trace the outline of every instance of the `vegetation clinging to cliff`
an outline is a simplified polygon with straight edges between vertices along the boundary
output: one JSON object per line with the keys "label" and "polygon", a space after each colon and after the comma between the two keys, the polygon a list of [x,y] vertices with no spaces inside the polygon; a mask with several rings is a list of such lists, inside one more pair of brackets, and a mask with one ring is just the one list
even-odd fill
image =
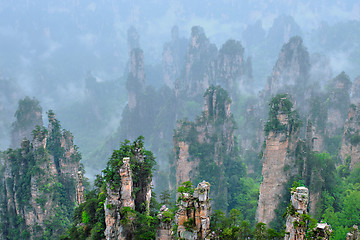
{"label": "vegetation clinging to cliff", "polygon": [[[289,134],[296,131],[300,128],[302,124],[296,111],[292,109],[294,104],[289,100],[289,96],[286,94],[278,94],[272,98],[269,104],[270,107],[268,120],[265,125],[264,130],[266,135],[268,135],[270,131],[277,132],[277,133],[289,131]],[[280,114],[285,114],[288,120],[289,126],[282,124],[278,118]]]}
{"label": "vegetation clinging to cliff", "polygon": [[[138,192],[151,182],[154,169],[156,163],[155,158],[152,153],[144,148],[144,139],[141,135],[132,144],[128,139],[123,142],[118,150],[114,150],[112,156],[108,162],[106,168],[102,171],[102,175],[97,175],[95,182],[95,189],[86,195],[86,201],[78,206],[75,210],[72,227],[68,231],[67,235],[62,236],[62,239],[105,239],[104,231],[106,227],[105,222],[105,216],[104,205],[107,195],[107,188],[114,190],[119,189],[121,182],[121,178],[119,173],[120,169],[123,164],[123,158],[130,157],[130,166],[132,171],[133,189],[133,196],[137,202]],[[153,192],[150,204],[150,213],[146,213],[144,204],[135,204],[140,206],[135,206],[135,210],[125,206],[121,211],[122,218],[121,223],[125,225],[129,223],[127,216],[131,215],[135,217],[134,224],[135,228],[133,234],[136,239],[154,239],[156,227],[158,223],[155,210],[158,206]],[[107,208],[113,208],[110,204]]]}

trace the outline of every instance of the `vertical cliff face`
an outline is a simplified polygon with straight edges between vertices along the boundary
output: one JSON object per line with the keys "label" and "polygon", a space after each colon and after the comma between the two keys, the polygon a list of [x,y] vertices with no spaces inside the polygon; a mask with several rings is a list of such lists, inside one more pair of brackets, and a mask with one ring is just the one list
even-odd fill
{"label": "vertical cliff face", "polygon": [[[49,116],[49,125],[48,129],[38,126],[33,131],[33,141],[23,140],[20,149],[6,151],[4,155],[1,178],[2,179],[1,190],[3,194],[1,197],[2,205],[1,210],[3,213],[0,220],[4,223],[2,226],[2,233],[6,238],[13,239],[17,234],[21,234],[22,238],[27,239],[39,239],[46,235],[46,236],[55,238],[64,232],[70,219],[71,214],[75,205],[77,173],[79,168],[80,155],[73,146],[72,137],[69,141],[69,132],[62,132],[59,122],[55,119],[55,115],[50,111]],[[57,219],[61,216],[62,220]]]}
{"label": "vertical cliff face", "polygon": [[265,126],[265,132],[267,135],[265,139],[265,148],[263,152],[263,166],[262,170],[263,180],[260,186],[260,193],[257,210],[257,221],[268,224],[277,217],[275,211],[279,206],[284,196],[285,187],[292,176],[296,174],[298,171],[295,166],[295,154],[298,138],[299,121],[296,113],[292,109],[293,105],[286,95],[278,95],[273,98],[270,104],[269,119]]}
{"label": "vertical cliff face", "polygon": [[233,120],[230,110],[230,99],[224,89],[212,86],[206,91],[205,96],[204,110],[201,116],[197,118],[195,122],[183,121],[179,123],[174,136],[175,156],[174,167],[176,179],[175,185],[179,186],[183,181],[200,181],[207,178],[213,187],[213,192],[212,197],[214,200],[214,207],[223,209],[227,207],[222,203],[228,199],[228,189],[231,187],[226,183],[237,170],[239,175],[245,174],[245,169],[243,164],[240,160],[238,151],[235,143],[234,130],[235,126]]}
{"label": "vertical cliff face", "polygon": [[303,102],[305,95],[305,90],[307,86],[309,77],[310,67],[310,62],[309,55],[307,51],[303,45],[303,40],[299,37],[292,37],[288,43],[284,44],[281,50],[277,61],[273,69],[272,75],[268,78],[266,88],[266,95],[269,96],[275,95],[279,93],[289,93],[295,96],[297,102]]}
{"label": "vertical cliff face", "polygon": [[327,135],[331,137],[337,134],[341,134],[341,130],[344,125],[347,115],[350,102],[351,82],[348,76],[343,72],[342,72],[330,82],[329,86],[329,94],[328,99],[329,99],[327,119],[326,125],[326,129]]}
{"label": "vertical cliff face", "polygon": [[206,36],[203,29],[197,26],[191,29],[191,35],[187,51],[185,58],[185,69],[183,73],[181,78],[177,82],[176,91],[178,96],[185,94],[186,96],[193,97],[200,95],[214,82],[215,72],[215,68],[217,53],[217,49],[215,45],[210,43],[209,39]]}
{"label": "vertical cliff face", "polygon": [[76,189],[76,201],[78,205],[82,204],[85,200],[84,195],[83,176],[83,173],[80,171],[78,171],[78,175]]}
{"label": "vertical cliff face", "polygon": [[130,240],[134,238],[137,227],[134,222],[138,213],[148,215],[151,195],[151,183],[153,166],[155,162],[152,153],[143,149],[143,145],[142,138],[138,138],[131,146],[127,141],[119,150],[115,151],[104,172],[104,178],[106,181],[106,199],[104,204],[106,229],[105,230],[106,239],[122,239]]}
{"label": "vertical cliff face", "polygon": [[[128,216],[129,213],[125,213],[124,208],[134,210],[135,208],[135,204],[133,196],[133,189],[132,172],[130,166],[130,158],[124,158],[122,165],[118,173],[120,177],[120,182],[119,186],[115,187],[111,187],[109,183],[107,190],[107,196],[106,200],[104,204],[105,214],[105,222],[106,224],[105,235],[107,239],[129,239],[132,237],[131,232],[133,229],[132,221],[134,220],[134,216]],[[122,224],[121,220],[127,218],[128,224]]]}
{"label": "vertical cliff face", "polygon": [[233,96],[235,94],[241,89],[244,90],[250,90],[251,78],[251,61],[247,62],[244,58],[244,49],[239,41],[232,40],[228,40],[221,48],[218,55],[216,69],[216,79],[219,84]]}
{"label": "vertical cliff face", "polygon": [[142,94],[145,88],[145,79],[144,60],[143,50],[136,48],[132,50],[131,50],[130,54],[129,71],[126,85],[128,92],[128,105],[130,110],[134,109],[137,105],[137,100],[140,94]]}
{"label": "vertical cliff face", "polygon": [[305,239],[307,227],[304,220],[304,216],[307,212],[307,208],[309,197],[308,189],[304,187],[299,187],[295,189],[297,190],[291,192],[291,201],[289,206],[287,210],[286,227],[285,234],[285,240],[303,240]]}
{"label": "vertical cliff face", "polygon": [[191,240],[196,239],[206,239],[210,226],[210,220],[211,208],[209,196],[210,186],[208,182],[203,181],[194,189],[186,189],[179,193],[178,209],[175,216],[175,222],[178,226],[176,235],[181,239]]}
{"label": "vertical cliff face", "polygon": [[360,76],[358,76],[358,77],[354,79],[352,86],[351,103],[355,104],[360,102]]}
{"label": "vertical cliff face", "polygon": [[31,134],[36,125],[43,126],[42,115],[42,109],[40,105],[39,106],[39,101],[34,98],[32,99],[27,97],[19,101],[18,109],[15,114],[16,121],[12,124],[11,139],[11,148],[16,148],[20,146],[21,142],[24,138],[30,139],[32,138]]}
{"label": "vertical cliff face", "polygon": [[342,139],[342,143],[340,153],[340,155],[344,164],[348,164],[350,169],[354,168],[354,166],[360,162],[360,103],[356,104],[358,105],[352,104],[350,107],[348,117],[345,123],[344,129],[344,133]]}
{"label": "vertical cliff face", "polygon": [[162,56],[162,68],[164,81],[166,85],[170,88],[174,88],[175,80],[180,77],[180,74],[183,67],[186,50],[187,41],[185,39],[179,38],[179,30],[177,26],[174,26],[171,31],[171,41],[164,44]]}

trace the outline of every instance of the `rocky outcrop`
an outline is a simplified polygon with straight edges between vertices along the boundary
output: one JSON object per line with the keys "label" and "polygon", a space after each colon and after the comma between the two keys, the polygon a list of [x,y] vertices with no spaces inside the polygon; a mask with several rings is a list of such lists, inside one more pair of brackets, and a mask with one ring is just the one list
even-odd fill
{"label": "rocky outcrop", "polygon": [[307,86],[309,77],[310,67],[310,62],[309,55],[306,49],[303,45],[303,40],[299,37],[292,37],[288,43],[284,44],[281,50],[277,61],[273,69],[272,75],[268,78],[265,91],[265,95],[268,97],[273,96],[280,93],[287,93],[292,94],[295,98],[297,102],[302,103],[305,97],[305,90]]}
{"label": "rocky outcrop", "polygon": [[314,239],[316,239],[329,240],[332,232],[331,226],[326,223],[317,223],[316,229],[315,227],[313,230],[313,234],[312,232],[313,238]]}
{"label": "rocky outcrop", "polygon": [[348,111],[349,105],[350,107],[350,102],[351,82],[348,76],[343,72],[336,77],[331,81],[328,87],[328,109],[326,127],[326,133],[329,137],[333,137],[334,135],[338,135],[343,134],[339,131],[341,131],[347,117]]}
{"label": "rocky outcrop", "polygon": [[291,199],[290,204],[287,210],[286,227],[285,234],[285,240],[303,240],[305,239],[307,227],[303,218],[303,214],[307,214],[307,208],[309,197],[308,189],[304,187],[297,187],[296,190],[291,192]]}
{"label": "rocky outcrop", "polygon": [[348,117],[345,123],[344,129],[344,133],[342,139],[342,143],[340,153],[341,158],[344,164],[348,164],[350,169],[354,168],[354,166],[360,162],[360,124],[359,119],[360,121],[360,103],[356,104],[358,105],[352,104],[350,107]]}
{"label": "rocky outcrop", "polygon": [[360,76],[358,76],[358,77],[354,79],[352,86],[351,103],[356,104],[360,102]]}
{"label": "rocky outcrop", "polygon": [[189,192],[183,192],[179,193],[178,209],[175,216],[175,222],[178,226],[177,231],[177,237],[181,239],[191,240],[200,239],[206,239],[210,226],[210,220],[211,208],[209,196],[210,186],[209,182],[201,181],[195,189],[193,193]]}
{"label": "rocky outcrop", "polygon": [[358,240],[360,239],[360,235],[359,230],[357,225],[355,225],[351,228],[350,232],[348,232],[346,236],[346,240]]}
{"label": "rocky outcrop", "polygon": [[[0,187],[3,194],[0,198],[2,203],[1,210],[3,214],[0,220],[5,223],[2,227],[1,231],[5,239],[14,239],[15,235],[21,233],[24,238],[31,239],[41,239],[45,233],[51,238],[55,238],[62,234],[64,230],[67,226],[66,223],[72,221],[67,217],[71,215],[75,205],[77,174],[79,168],[80,156],[69,137],[70,133],[66,131],[62,131],[59,122],[55,119],[55,115],[50,111],[48,115],[49,119],[49,125],[48,129],[38,126],[32,131],[33,138],[32,142],[26,139],[22,141],[21,148],[13,150],[9,149],[4,155],[1,177],[1,182]],[[63,220],[60,224],[55,216],[62,216]]]}
{"label": "rocky outcrop", "polygon": [[162,66],[163,78],[166,85],[170,88],[174,88],[175,83],[176,79],[180,77],[181,71],[184,65],[184,61],[186,50],[187,42],[184,38],[179,38],[179,30],[177,26],[174,26],[171,31],[171,41],[164,44],[162,56]]}
{"label": "rocky outcrop", "polygon": [[42,115],[42,109],[40,105],[39,106],[39,101],[34,98],[25,97],[24,99],[19,101],[18,108],[15,114],[16,121],[12,124],[11,137],[11,148],[15,148],[20,147],[21,141],[25,138],[32,139],[32,132],[36,125],[43,126]]}
{"label": "rocky outcrop", "polygon": [[[133,144],[132,146],[127,145],[128,149],[125,155],[130,156],[120,158],[121,154],[115,151],[113,155],[108,164],[108,168],[104,170],[105,178],[110,178],[112,179],[107,181],[106,192],[106,198],[104,203],[105,217],[105,226],[106,224],[105,235],[106,239],[123,239],[129,240],[134,239],[136,227],[138,227],[133,223],[138,213],[143,214],[145,216],[149,214],[149,207],[151,195],[151,181],[152,175],[151,173],[154,162],[154,158],[150,152],[143,150],[143,145],[142,138],[139,137]],[[118,151],[124,153],[122,149]],[[113,165],[109,168],[112,163]]]}
{"label": "rocky outcrop", "polygon": [[[174,163],[176,181],[175,185],[178,186],[185,181],[193,181],[197,179],[211,178],[210,182],[213,187],[212,196],[215,208],[225,208],[223,203],[227,198],[227,189],[229,186],[226,179],[232,177],[232,173],[226,173],[238,168],[238,174],[242,174],[245,171],[244,166],[240,161],[235,139],[234,134],[235,127],[232,115],[230,111],[230,99],[224,89],[212,86],[206,92],[204,96],[205,100],[203,114],[193,122],[187,121],[180,121],[174,135],[174,143],[175,159]],[[212,168],[208,168],[211,164]]]}
{"label": "rocky outcrop", "polygon": [[79,205],[85,201],[84,197],[84,193],[83,178],[83,173],[80,171],[78,171],[78,175],[76,189],[76,201],[78,205]]}
{"label": "rocky outcrop", "polygon": [[[121,182],[117,188],[107,186],[107,197],[104,204],[105,214],[105,225],[106,223],[105,235],[106,239],[122,239],[124,240],[133,238],[131,232],[133,229],[132,222],[134,218],[129,210],[135,210],[135,204],[133,196],[133,189],[132,174],[130,166],[130,158],[124,158],[123,163],[118,173],[120,176],[120,180]],[[124,223],[125,218],[126,224],[121,222],[122,219]]]}
{"label": "rocky outcrop", "polygon": [[216,80],[218,84],[219,84],[233,96],[239,92],[240,90],[249,92],[251,83],[251,60],[246,61],[244,58],[244,49],[239,41],[232,40],[228,40],[221,48],[218,55],[216,69]]}
{"label": "rocky outcrop", "polygon": [[256,218],[258,222],[262,222],[268,224],[276,218],[276,210],[284,197],[286,186],[291,177],[298,173],[298,170],[295,166],[295,151],[297,146],[298,136],[299,121],[296,116],[296,112],[292,110],[293,105],[286,95],[278,95],[270,102],[269,119],[265,126],[265,132],[267,135],[265,141],[265,147],[262,159],[263,165],[262,172],[263,180],[260,186],[260,192],[256,214]]}
{"label": "rocky outcrop", "polygon": [[128,105],[130,110],[134,109],[137,105],[137,101],[138,97],[142,94],[145,88],[145,79],[144,60],[143,50],[136,48],[132,50],[131,50],[130,54],[129,67],[129,71],[127,79],[126,85],[128,92]]}
{"label": "rocky outcrop", "polygon": [[215,74],[215,69],[217,54],[217,49],[215,45],[210,43],[209,39],[207,38],[202,27],[196,26],[191,28],[191,35],[187,51],[185,58],[185,69],[181,76],[176,83],[176,95],[180,97],[180,96],[184,95],[189,97],[193,97],[197,96],[202,95],[205,90],[214,82]]}
{"label": "rocky outcrop", "polygon": [[171,217],[172,213],[169,210],[164,204],[160,209],[160,214],[159,212],[158,217],[160,221],[160,223],[156,233],[156,240],[171,240],[172,238],[172,219],[168,216],[170,215]]}

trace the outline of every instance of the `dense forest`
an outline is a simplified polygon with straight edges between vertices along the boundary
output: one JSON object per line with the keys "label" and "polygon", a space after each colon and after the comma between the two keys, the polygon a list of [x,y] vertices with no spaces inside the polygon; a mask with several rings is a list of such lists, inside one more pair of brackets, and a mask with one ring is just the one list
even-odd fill
{"label": "dense forest", "polygon": [[[125,14],[116,3],[102,6],[93,2],[71,3],[67,6],[53,5],[37,10],[41,0],[22,6],[0,3],[0,13],[8,8],[9,19],[15,13],[42,16],[43,20],[30,24],[19,17],[17,28],[7,20],[0,24],[0,45],[14,41],[0,56],[0,107],[0,239],[259,239],[360,239],[360,81],[360,22],[357,2],[352,5],[352,16],[339,21],[328,16],[311,27],[304,25],[309,15],[300,21],[294,10],[288,15],[276,15],[271,22],[265,18],[245,19],[249,11],[255,11],[249,1],[243,1],[243,17],[233,13],[238,4],[223,3],[222,7],[209,3],[204,5],[206,14],[197,16],[199,21],[183,22],[196,11],[183,6],[182,20],[175,25],[160,24],[157,35],[147,28],[154,23],[150,13],[136,17],[144,8],[124,5],[132,10],[133,25],[123,24]],[[219,19],[218,12],[227,13],[218,29],[202,19]],[[268,6],[267,11],[281,12],[290,8],[285,0],[282,6]],[[24,39],[16,49],[14,35],[23,32]],[[162,4],[163,9],[180,9],[180,3]],[[343,4],[341,8],[345,17],[350,5]],[[91,27],[92,17],[96,13],[99,21]],[[62,27],[55,25],[60,19],[65,19]],[[86,34],[73,38],[79,31]],[[243,21],[243,26],[236,25],[236,21]],[[340,7],[331,1],[328,5]],[[166,35],[161,29],[166,25]],[[317,2],[313,6],[321,9]]]}

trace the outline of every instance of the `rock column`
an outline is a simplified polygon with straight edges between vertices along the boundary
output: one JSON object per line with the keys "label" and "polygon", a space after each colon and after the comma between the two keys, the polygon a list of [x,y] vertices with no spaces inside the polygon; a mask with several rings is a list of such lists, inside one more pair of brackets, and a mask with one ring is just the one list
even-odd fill
{"label": "rock column", "polygon": [[351,229],[349,233],[347,233],[346,238],[346,240],[359,240],[360,238],[359,230],[357,225],[354,225]]}
{"label": "rock column", "polygon": [[303,214],[307,214],[307,209],[309,197],[308,189],[304,187],[299,187],[292,193],[291,198],[291,203],[287,210],[286,231],[285,240],[304,240],[306,233],[306,225],[302,219]]}
{"label": "rock column", "polygon": [[199,183],[193,194],[189,193],[180,193],[180,201],[178,205],[179,207],[175,217],[176,224],[178,225],[177,236],[181,239],[191,240],[196,239],[206,239],[209,229],[210,225],[210,221],[211,207],[209,197],[210,184],[204,181]]}

